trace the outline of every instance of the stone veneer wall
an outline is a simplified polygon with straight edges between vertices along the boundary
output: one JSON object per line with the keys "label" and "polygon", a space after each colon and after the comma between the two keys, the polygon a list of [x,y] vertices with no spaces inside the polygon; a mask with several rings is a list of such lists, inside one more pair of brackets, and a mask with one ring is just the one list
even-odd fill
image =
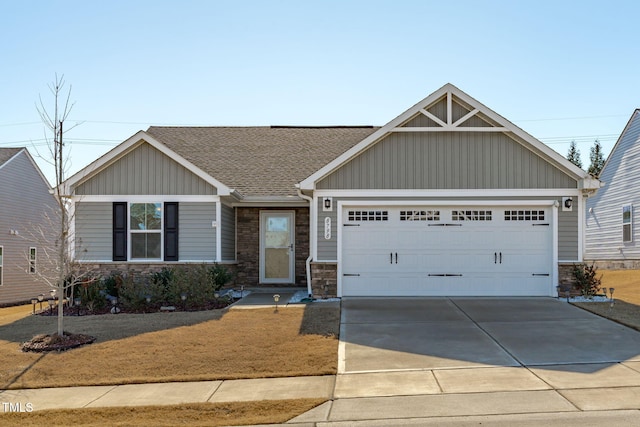
{"label": "stone veneer wall", "polygon": [[[106,277],[116,274],[126,274],[143,275],[152,274],[161,270],[165,267],[173,267],[193,265],[198,265],[202,263],[182,263],[178,262],[164,263],[139,263],[117,262],[111,263],[102,263],[98,264],[86,263],[82,263],[82,270]],[[223,263],[218,263],[235,275],[237,267],[235,264]],[[226,286],[231,287],[235,284],[233,281]],[[209,265],[214,265],[214,263],[203,263]]]}
{"label": "stone veneer wall", "polygon": [[314,298],[333,298],[337,296],[337,263],[325,263],[311,262],[312,292]]}
{"label": "stone veneer wall", "polygon": [[[237,207],[237,223],[236,227],[237,239],[237,274],[236,283],[240,285],[253,286],[259,285],[260,235],[260,212],[268,210],[284,211],[289,210],[295,211],[295,284],[299,286],[306,286],[306,260],[309,255],[309,211],[307,207],[291,208],[259,208]],[[276,286],[279,284],[268,284],[268,286]]]}
{"label": "stone veneer wall", "polygon": [[584,262],[590,265],[593,263],[599,269],[621,270],[626,269],[640,269],[640,260],[597,260],[593,261],[589,260]]}

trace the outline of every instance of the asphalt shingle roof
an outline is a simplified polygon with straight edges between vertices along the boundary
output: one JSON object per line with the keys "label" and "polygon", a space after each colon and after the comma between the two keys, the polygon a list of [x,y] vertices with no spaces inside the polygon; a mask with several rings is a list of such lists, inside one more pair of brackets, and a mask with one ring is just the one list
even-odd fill
{"label": "asphalt shingle roof", "polygon": [[24,148],[0,148],[0,166],[1,166],[7,161]]}
{"label": "asphalt shingle roof", "polygon": [[230,188],[237,190],[244,196],[289,196],[296,195],[295,185],[377,130],[379,127],[283,127],[168,127],[152,126],[146,131],[152,136],[175,152]]}

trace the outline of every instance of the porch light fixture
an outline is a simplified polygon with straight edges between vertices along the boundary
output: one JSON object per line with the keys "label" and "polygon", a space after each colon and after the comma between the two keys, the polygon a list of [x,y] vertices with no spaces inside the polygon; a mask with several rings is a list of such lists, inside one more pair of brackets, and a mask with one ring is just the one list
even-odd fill
{"label": "porch light fixture", "polygon": [[332,198],[330,197],[325,197],[323,200],[323,211],[332,211]]}
{"label": "porch light fixture", "polygon": [[572,207],[572,203],[573,201],[571,197],[568,197],[564,199],[564,207],[567,207],[565,208],[570,209]]}

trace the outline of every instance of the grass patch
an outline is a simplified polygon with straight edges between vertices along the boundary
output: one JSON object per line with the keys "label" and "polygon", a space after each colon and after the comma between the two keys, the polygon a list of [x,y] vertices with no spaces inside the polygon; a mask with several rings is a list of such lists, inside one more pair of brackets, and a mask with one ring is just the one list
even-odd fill
{"label": "grass patch", "polygon": [[602,287],[611,288],[615,288],[614,295],[615,302],[612,307],[611,302],[578,303],[574,303],[576,306],[596,314],[640,331],[640,270],[598,270],[602,275]]}
{"label": "grass patch", "polygon": [[19,343],[55,327],[56,317],[29,316],[0,326],[0,388],[8,389],[121,384],[178,381],[194,381],[336,374],[337,368],[337,355],[339,324],[339,304],[311,304],[284,308],[275,313],[272,308],[241,310],[215,310],[204,312],[188,312],[65,317],[65,329],[75,333],[85,333],[96,337],[97,341],[93,344],[61,353],[34,354],[21,352]]}
{"label": "grass patch", "polygon": [[15,426],[102,426],[106,425],[117,426],[175,426],[179,425],[200,426],[223,426],[283,423],[323,403],[325,399],[294,399],[290,400],[246,402],[185,404],[165,406],[96,408],[86,409],[73,409],[38,411],[30,413],[12,413],[0,414],[0,424]]}

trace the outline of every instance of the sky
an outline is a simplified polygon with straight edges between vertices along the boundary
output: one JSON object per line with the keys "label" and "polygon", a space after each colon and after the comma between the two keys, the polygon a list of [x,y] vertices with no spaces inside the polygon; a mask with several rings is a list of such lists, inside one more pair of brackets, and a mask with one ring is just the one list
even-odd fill
{"label": "sky", "polygon": [[348,1],[254,1],[172,1],[0,0],[0,147],[27,147],[47,177],[53,181],[46,140],[50,138],[35,107],[41,102],[51,112],[54,103],[48,86],[63,75],[73,106],[65,124],[64,140],[70,150],[68,175],[76,172],[132,135],[153,125],[194,126],[329,125],[383,125],[449,82],[565,156],[572,140],[576,142],[586,169],[589,164],[589,151],[597,138],[608,155],[634,110],[640,106],[640,45],[637,34],[640,1],[430,1]]}

